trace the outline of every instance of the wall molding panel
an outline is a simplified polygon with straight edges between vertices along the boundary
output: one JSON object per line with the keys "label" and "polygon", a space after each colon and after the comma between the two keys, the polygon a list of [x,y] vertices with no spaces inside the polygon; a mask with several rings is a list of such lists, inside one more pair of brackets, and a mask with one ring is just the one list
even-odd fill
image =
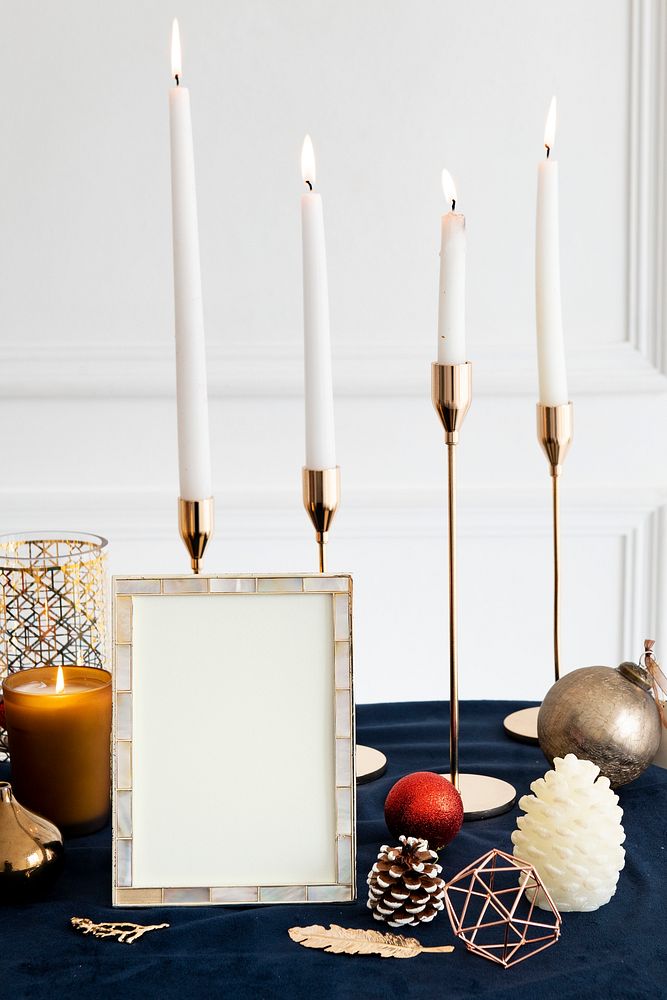
{"label": "wall molding panel", "polygon": [[[471,33],[478,15],[461,5],[448,61],[436,31],[427,33],[410,5],[395,5],[378,22],[374,5],[346,5],[354,14],[360,53],[372,42],[394,86],[389,106],[384,78],[368,79],[362,102],[343,71],[332,101],[329,70],[303,92],[300,54],[326,52],[326,43],[304,18],[289,19],[261,0],[267,30],[252,37],[259,58],[275,72],[277,117],[260,88],[247,90],[244,108],[229,103],[224,116],[242,154],[235,158],[208,121],[218,121],[219,66],[197,59],[197,164],[207,296],[207,351],[214,470],[218,470],[217,531],[206,561],[215,570],[308,569],[315,559],[312,529],[301,504],[299,475],[303,424],[303,351],[298,308],[298,147],[309,106],[320,123],[332,287],[334,392],[344,495],[331,540],[330,566],[354,572],[360,700],[401,699],[406,666],[420,673],[419,698],[447,696],[447,674],[441,657],[447,621],[445,453],[430,402],[430,370],[434,359],[437,264],[433,225],[443,207],[437,173],[447,161],[470,201],[470,353],[476,398],[461,454],[459,499],[462,697],[540,697],[551,660],[551,514],[547,468],[534,436],[537,366],[531,315],[535,163],[547,100],[556,89],[562,111],[565,310],[572,324],[566,355],[570,397],[575,401],[575,441],[562,484],[564,648],[568,666],[638,657],[644,637],[654,637],[667,656],[667,0],[563,1],[555,6],[487,4],[485,37]],[[168,122],[154,119],[165,53],[145,47],[131,74],[119,75],[121,92],[144,95],[130,115],[117,116],[109,87],[108,38],[126,29],[111,8],[103,17],[108,71],[87,75],[92,91],[73,88],[65,117],[46,100],[35,69],[6,44],[7,72],[22,92],[27,118],[15,121],[3,168],[12,198],[7,202],[0,388],[5,430],[0,498],[1,531],[89,529],[108,535],[112,571],[188,570],[176,518],[175,358],[169,289]],[[394,75],[394,39],[405,48],[404,74],[423,90],[418,103]],[[459,84],[466,87],[466,103],[451,99],[446,134],[433,128],[443,100]],[[159,13],[141,4],[131,26],[153,39]],[[453,5],[422,4],[434,24],[447,25]],[[248,71],[231,46],[224,61],[231,80]],[[239,33],[254,30],[257,10],[237,9]],[[287,66],[275,39],[301,53]],[[126,164],[112,154],[121,146],[138,150]],[[486,76],[501,72],[500,85],[490,90]],[[201,6],[202,29],[215,16]]]}
{"label": "wall molding panel", "polygon": [[[20,490],[0,489],[0,505],[6,530],[69,526],[74,516],[79,527],[89,519],[117,540],[177,538],[176,496],[163,490]],[[636,537],[631,562],[647,567],[660,552],[665,532],[661,511],[667,510],[667,490],[651,490],[641,487],[591,489],[566,486],[562,496],[562,530],[565,537]],[[336,521],[336,536],[374,538],[444,538],[445,492],[427,487],[408,489],[386,486],[381,488],[346,488],[345,501]],[[551,527],[549,497],[545,488],[518,488],[464,487],[459,490],[458,528],[462,537],[484,538],[523,537],[550,537]],[[292,540],[310,536],[310,528],[297,491],[250,487],[241,491],[224,491],[217,495],[217,533],[240,539],[278,537]],[[656,575],[654,566],[648,571],[647,582]],[[267,510],[275,516],[267,523]]]}
{"label": "wall molding panel", "polygon": [[[628,0],[628,48],[627,113],[628,144],[626,340],[620,342],[568,351],[568,375],[572,396],[667,392],[667,139],[667,0]],[[104,346],[89,341],[55,345],[50,341],[24,343],[7,338],[0,348],[0,398],[163,398],[175,395],[173,339],[169,328],[161,342],[143,342],[132,337]],[[246,343],[234,333],[219,338],[209,329],[208,360],[209,391],[212,398],[251,396],[297,397],[303,393],[302,347],[299,339],[290,344]],[[350,332],[334,346],[335,389],[340,396],[422,396],[428,383],[433,344],[383,344],[382,365],[378,364],[379,347],[362,345]],[[475,395],[536,395],[535,349],[500,349],[482,335],[471,345],[475,371]]]}
{"label": "wall molding panel", "polygon": [[[163,343],[98,346],[90,344],[41,344],[0,346],[0,399],[158,399],[175,397],[175,376],[173,344],[170,338]],[[223,346],[212,342],[208,347],[208,380],[210,398],[300,398],[303,394],[303,361],[301,344],[277,348],[275,344]],[[384,397],[422,398],[429,393],[432,345],[389,347],[385,346],[381,365],[378,358],[378,348],[347,344],[334,349],[334,378],[336,395],[349,398]],[[568,352],[568,378],[572,396],[660,393],[667,393],[667,379],[649,359],[627,341],[600,347],[584,348]],[[536,362],[533,350],[504,349],[475,344],[471,359],[475,364],[475,396],[536,396]]]}
{"label": "wall molding panel", "polygon": [[[575,595],[585,621],[587,603],[596,608],[597,634],[621,658],[637,659],[644,637],[667,643],[667,490],[568,487],[564,490],[562,527],[566,578],[576,544],[592,545],[594,552],[619,555],[609,564],[605,603],[601,609],[595,567],[589,580],[579,578]],[[428,487],[407,490],[365,488],[347,490],[332,539],[330,559],[333,566],[357,574],[358,596],[364,611],[357,626],[366,664],[384,628],[384,619],[374,595],[380,566],[390,566],[397,557],[396,570],[405,570],[406,553],[419,552],[419,585],[430,593],[430,627],[436,635],[446,624],[445,579],[443,575],[445,494]],[[177,534],[175,497],[164,490],[88,490],[28,491],[0,490],[5,530],[86,529],[104,532],[111,541],[111,567],[114,572],[143,572],[155,564],[187,572],[187,561]],[[482,559],[491,573],[512,550],[534,551],[537,543],[539,572],[526,605],[517,609],[506,593],[500,600],[509,618],[520,614],[541,617],[548,606],[551,568],[549,559],[551,527],[548,496],[543,488],[497,489],[483,487],[460,489],[459,532],[463,546],[474,544],[476,568],[464,559],[460,565],[461,583],[468,596],[465,607],[475,607],[475,579]],[[296,491],[251,489],[225,492],[218,496],[216,537],[208,555],[209,568],[219,571],[248,571],[265,567],[276,558],[285,569],[305,569],[312,554],[311,529]],[[483,696],[520,697],[522,689],[519,679],[495,689],[486,678]],[[441,681],[424,681],[422,697],[436,696]],[[606,636],[600,635],[600,618],[605,623],[607,599],[610,603]],[[417,590],[412,615],[415,622],[422,601]],[[372,699],[375,688],[370,680],[365,697]],[[467,644],[474,643],[474,635],[466,634]],[[469,696],[478,688],[472,681]]]}
{"label": "wall molding panel", "polygon": [[628,253],[628,337],[631,344],[662,374],[667,374],[667,320],[664,289],[666,264],[667,212],[665,171],[667,166],[667,7],[665,0],[632,0],[630,8],[629,144]]}

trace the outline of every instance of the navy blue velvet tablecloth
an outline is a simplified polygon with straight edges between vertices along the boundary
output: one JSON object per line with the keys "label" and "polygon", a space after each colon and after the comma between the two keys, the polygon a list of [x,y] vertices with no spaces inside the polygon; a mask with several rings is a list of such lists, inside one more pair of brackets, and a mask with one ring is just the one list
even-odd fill
{"label": "navy blue velvet tablecloth", "polygon": [[[667,997],[667,890],[665,874],[667,771],[654,767],[620,792],[626,835],[626,864],[612,902],[592,914],[564,913],[561,940],[540,954],[508,970],[469,953],[460,944],[451,955],[424,955],[408,960],[341,956],[305,949],[288,939],[288,927],[316,923],[382,929],[366,908],[366,876],[380,845],[389,839],[383,817],[383,802],[395,779],[414,770],[445,770],[447,758],[447,706],[441,703],[401,703],[358,707],[358,740],[386,751],[390,765],[384,777],[358,789],[358,902],[340,906],[288,905],[236,908],[116,910],[110,906],[110,830],[67,842],[67,867],[51,896],[44,902],[0,908],[0,998],[163,998],[222,997],[236,1000],[270,998],[363,998],[367,1000],[450,997],[611,998]],[[514,783],[520,797],[548,767],[539,748],[513,742],[503,734],[502,718],[519,705],[507,702],[464,702],[461,706],[461,770],[490,773]],[[519,811],[517,806],[504,816],[468,824],[440,857],[447,878],[494,846],[511,852],[510,835]],[[127,919],[144,923],[170,922],[170,929],[153,933],[131,945],[77,935],[68,924],[73,914],[98,921]],[[427,945],[456,943],[444,912],[430,926],[406,930]]]}

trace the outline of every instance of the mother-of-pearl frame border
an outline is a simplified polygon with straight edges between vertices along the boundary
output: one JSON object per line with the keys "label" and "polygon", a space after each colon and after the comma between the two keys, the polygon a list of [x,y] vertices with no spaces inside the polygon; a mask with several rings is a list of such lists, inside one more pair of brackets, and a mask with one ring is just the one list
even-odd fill
{"label": "mother-of-pearl frame border", "polygon": [[[156,575],[113,577],[113,880],[112,901],[114,906],[185,906],[323,902],[327,903],[352,901],[356,894],[356,792],[353,690],[352,683],[352,578],[347,575],[271,575],[200,576]],[[333,606],[334,688],[332,695],[335,719],[336,881],[331,884],[170,887],[132,887],[132,623],[133,597],[149,595],[211,595],[211,599],[222,599],[229,594],[244,594],[251,599],[254,594],[313,594],[330,594]]]}

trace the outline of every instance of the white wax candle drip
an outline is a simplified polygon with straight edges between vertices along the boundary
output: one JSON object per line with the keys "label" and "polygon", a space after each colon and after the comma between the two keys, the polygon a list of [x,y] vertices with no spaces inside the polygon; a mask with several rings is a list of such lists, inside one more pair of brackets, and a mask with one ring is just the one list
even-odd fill
{"label": "white wax candle drip", "polygon": [[535,266],[536,294],[536,316],[539,392],[540,403],[547,406],[557,406],[568,402],[561,306],[559,245],[559,197],[558,164],[550,155],[555,136],[556,116],[556,99],[553,97],[547,119],[544,142],[547,153],[546,159],[538,165]]}
{"label": "white wax candle drip", "polygon": [[441,240],[438,318],[438,363],[443,364],[461,364],[466,362],[465,325],[465,280],[466,256],[465,215],[456,212],[456,189],[452,178],[447,170],[442,170],[443,192],[451,210],[443,214],[441,221]]}
{"label": "white wax candle drip", "polygon": [[309,189],[301,198],[303,266],[304,352],[306,439],[306,467],[310,469],[324,469],[336,466],[331,353],[329,318],[328,283],[322,197],[314,191],[315,179],[315,157],[310,136],[305,137],[301,160],[303,179]]}
{"label": "white wax candle drip", "polygon": [[189,91],[180,85],[181,63],[178,23],[174,21],[172,37],[172,73],[177,83],[169,93],[171,155],[173,248],[179,468],[180,496],[186,500],[204,499],[212,495],[211,477],[205,341],[201,284],[195,176]]}

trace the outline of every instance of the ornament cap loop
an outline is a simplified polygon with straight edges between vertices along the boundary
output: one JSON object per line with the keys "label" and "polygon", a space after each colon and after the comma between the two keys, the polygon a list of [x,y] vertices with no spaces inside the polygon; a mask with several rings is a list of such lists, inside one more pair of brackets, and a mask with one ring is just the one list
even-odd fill
{"label": "ornament cap loop", "polygon": [[643,690],[648,691],[652,689],[651,679],[647,670],[643,667],[631,661],[624,661],[617,669],[622,676],[629,681],[635,684]]}

